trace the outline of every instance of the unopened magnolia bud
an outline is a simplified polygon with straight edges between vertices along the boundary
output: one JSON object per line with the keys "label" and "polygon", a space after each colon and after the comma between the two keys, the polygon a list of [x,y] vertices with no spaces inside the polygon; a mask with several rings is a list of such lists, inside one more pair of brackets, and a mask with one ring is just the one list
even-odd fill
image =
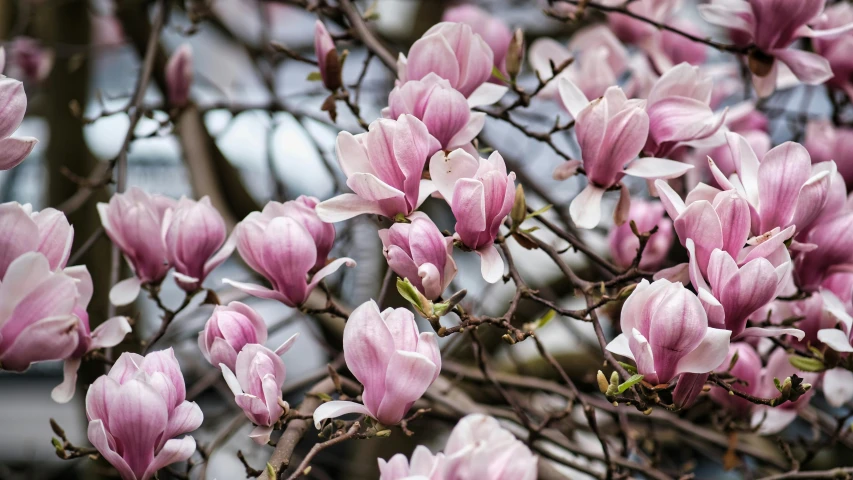
{"label": "unopened magnolia bud", "polygon": [[600,369],[597,374],[597,380],[599,388],[601,392],[602,393],[606,393],[608,389],[609,385],[609,384],[605,375]]}
{"label": "unopened magnolia bud", "polygon": [[518,228],[524,221],[527,215],[527,210],[525,196],[523,188],[520,183],[516,188],[515,197],[512,209],[510,213],[514,228]]}
{"label": "unopened magnolia bud", "polygon": [[179,107],[185,106],[188,101],[190,89],[193,79],[193,71],[192,50],[189,44],[182,44],[170,58],[167,64],[166,71],[166,78],[168,98],[172,106]]}
{"label": "unopened magnolia bud", "polygon": [[524,54],[524,34],[521,29],[517,29],[514,33],[512,38],[509,44],[505,61],[506,69],[507,73],[512,81],[514,82],[520,72]]}

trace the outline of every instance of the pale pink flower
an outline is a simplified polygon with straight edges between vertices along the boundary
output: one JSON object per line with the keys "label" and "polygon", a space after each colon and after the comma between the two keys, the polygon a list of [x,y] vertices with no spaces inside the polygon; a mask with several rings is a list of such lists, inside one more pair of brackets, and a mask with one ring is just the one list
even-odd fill
{"label": "pale pink flower", "polygon": [[216,307],[198,337],[198,344],[204,358],[213,366],[225,365],[234,371],[238,354],[246,344],[264,344],[267,339],[267,327],[261,315],[244,303],[234,301],[226,305],[220,305]]}

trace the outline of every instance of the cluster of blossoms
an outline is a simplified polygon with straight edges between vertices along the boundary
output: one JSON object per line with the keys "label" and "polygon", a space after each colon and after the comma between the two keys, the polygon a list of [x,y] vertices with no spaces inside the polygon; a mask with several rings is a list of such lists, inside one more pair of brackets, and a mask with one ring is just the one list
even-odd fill
{"label": "cluster of blossoms", "polygon": [[[690,38],[698,28],[677,18],[678,0],[637,0],[607,18],[609,25],[584,28],[567,47],[547,38],[529,47],[529,62],[538,75],[537,101],[556,101],[570,114],[580,157],[557,166],[552,175],[559,181],[583,174],[587,183],[567,208],[574,227],[592,231],[602,224],[602,205],[606,192],[619,190],[609,241],[617,280],[632,279],[617,321],[621,332],[602,348],[626,360],[642,382],[634,392],[663,392],[671,411],[691,407],[704,391],[734,419],[763,435],[782,431],[813,398],[818,383],[831,406],[844,405],[853,395],[853,228],[853,205],[846,192],[853,183],[853,130],[815,119],[807,125],[805,145],[789,141],[772,147],[767,118],[750,103],[721,107],[731,95],[706,65],[706,46]],[[203,291],[206,279],[237,250],[241,259],[269,285],[223,279],[242,293],[308,312],[307,304],[324,279],[356,261],[333,257],[337,223],[362,215],[377,215],[384,227],[377,232],[388,267],[432,307],[411,301],[437,332],[421,332],[412,310],[365,301],[350,313],[343,328],[343,357],[349,373],[364,387],[360,397],[325,401],[312,412],[315,427],[322,432],[330,419],[352,414],[368,417],[371,432],[406,423],[409,412],[442,374],[440,317],[455,305],[443,297],[458,272],[454,248],[479,255],[482,279],[494,284],[504,277],[505,263],[496,245],[518,235],[516,175],[497,150],[482,158],[477,142],[488,115],[481,107],[498,103],[519,76],[523,38],[480,9],[459,6],[398,57],[394,87],[382,112],[362,133],[339,132],[334,151],[350,192],[323,201],[309,196],[268,204],[245,217],[231,232],[209,198],[177,200],[131,188],[96,206],[104,230],[134,274],[112,286],[108,299],[117,307],[134,302],[143,288],[155,297],[169,272],[188,300]],[[74,232],[64,214],[49,207],[39,212],[14,202],[0,205],[0,369],[21,372],[37,361],[64,360],[64,382],[52,392],[58,403],[72,399],[81,361],[121,342],[132,329],[126,317],[111,318],[92,331],[87,308],[94,294],[91,276],[84,266],[68,266]],[[190,433],[202,425],[202,409],[188,400],[183,375],[171,348],[142,355],[126,352],[86,392],[89,441],[125,480],[148,480],[166,465],[190,459],[197,446]],[[729,29],[735,51],[743,54],[759,98],[772,94],[787,68],[803,84],[824,84],[852,94],[853,7],[838,4],[824,11],[824,1],[714,0],[699,7],[704,18]],[[290,419],[282,390],[288,372],[282,356],[295,344],[297,333],[274,350],[265,346],[269,334],[263,317],[247,304],[236,301],[216,306],[197,339],[200,353],[222,375],[237,405],[255,426],[249,437],[262,446]],[[409,461],[402,455],[379,461],[380,479],[508,480],[536,478],[539,458],[493,417],[473,413],[461,419],[438,455],[419,445]],[[31,152],[36,139],[11,137],[26,113],[23,83],[0,76],[0,170],[15,167]],[[314,44],[321,80],[328,91],[342,93],[342,58],[323,22],[316,23]],[[190,103],[192,50],[181,46],[166,65],[168,106],[179,110]],[[431,197],[443,201],[456,222],[447,236],[420,207]],[[516,335],[511,344],[536,334],[513,327],[511,312],[502,319],[484,318],[458,329],[495,324]],[[645,179],[651,199],[631,199],[629,176]],[[536,295],[509,270],[520,291],[513,303]],[[792,47],[799,38],[813,38],[814,53]],[[653,28],[654,23],[675,25],[688,36]],[[600,388],[611,402],[619,400],[605,380]],[[790,352],[766,339],[786,336]],[[669,262],[674,248],[687,256],[684,263]],[[512,228],[500,232],[512,210]]]}

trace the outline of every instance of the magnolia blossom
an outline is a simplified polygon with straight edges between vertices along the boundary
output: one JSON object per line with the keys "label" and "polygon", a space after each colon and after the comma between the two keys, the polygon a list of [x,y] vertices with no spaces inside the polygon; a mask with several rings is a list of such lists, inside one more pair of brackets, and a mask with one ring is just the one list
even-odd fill
{"label": "magnolia blossom", "polygon": [[[5,75],[18,78],[22,78],[25,82],[42,82],[49,74],[53,65],[54,57],[53,53],[44,47],[36,40],[32,38],[24,36],[17,36],[11,41],[9,56],[9,67]],[[3,72],[2,52],[0,52],[0,73]]]}
{"label": "magnolia blossom", "polygon": [[230,256],[236,246],[233,235],[226,243],[226,228],[222,216],[212,205],[209,197],[205,196],[198,201],[182,197],[174,208],[170,208],[165,212],[162,223],[162,235],[168,261],[175,269],[174,275],[179,286],[187,292],[192,292],[198,290],[207,276]]}
{"label": "magnolia blossom", "polygon": [[804,146],[810,155],[813,163],[825,162],[834,160],[840,173],[848,187],[853,187],[853,129],[845,127],[835,127],[829,119],[809,121],[806,127]]}
{"label": "magnolia blossom", "polygon": [[512,208],[515,196],[515,172],[507,173],[503,157],[495,150],[488,159],[476,158],[462,149],[458,149],[448,154],[439,151],[431,158],[429,167],[430,175],[438,191],[450,206],[457,221],[455,238],[459,240],[467,247],[475,251],[481,257],[481,273],[487,282],[493,283],[499,280],[503,274],[503,261],[494,245],[494,241],[505,218]]}
{"label": "magnolia blossom", "polygon": [[317,20],[314,33],[314,47],[321,78],[325,86],[330,90],[335,90],[341,86],[341,66],[334,41],[322,21]]}
{"label": "magnolia blossom", "polygon": [[770,232],[775,228],[785,229],[793,225],[797,232],[805,231],[820,214],[826,204],[836,169],[834,161],[823,162],[812,165],[808,151],[798,143],[786,142],[772,149],[759,161],[757,156],[745,138],[735,133],[727,133],[726,137],[737,172],[727,179],[710,158],[709,162],[715,179],[724,190],[735,190],[749,202],[752,234],[758,235]]}
{"label": "magnolia blossom", "polygon": [[135,300],[143,284],[158,285],[165,277],[170,267],[165,243],[161,235],[164,216],[167,210],[176,206],[176,201],[160,195],[150,195],[137,187],[130,187],[126,193],[113,195],[108,203],[97,203],[97,209],[105,231],[114,244],[118,246],[134,273],[133,277],[117,283],[110,291],[110,301],[115,305],[126,305]]}
{"label": "magnolia blossom", "polygon": [[[629,68],[628,52],[607,26],[599,25],[585,28],[575,33],[567,47],[548,37],[537,38],[529,47],[528,56],[531,65],[543,81],[549,81],[538,94],[546,98],[557,97],[559,78],[566,78],[575,84],[587,98],[597,98],[603,96],[607,88],[618,83],[619,79]],[[554,76],[551,64],[558,67],[573,58],[573,63],[558,74],[558,78],[551,80]],[[572,56],[574,51],[578,57]]]}
{"label": "magnolia blossom", "polygon": [[429,73],[423,79],[410,81],[395,87],[389,95],[389,106],[382,111],[384,117],[393,119],[405,114],[410,114],[422,121],[431,135],[437,139],[443,149],[451,149],[469,144],[481,131],[485,122],[485,112],[471,112],[470,108],[474,106],[469,104],[467,99],[459,92],[451,87],[448,81],[433,73]]}
{"label": "magnolia blossom", "polygon": [[343,194],[320,203],[316,208],[317,213],[323,221],[331,223],[348,219],[360,214],[375,214],[393,218],[399,215],[410,216],[435,190],[431,181],[422,179],[422,173],[427,158],[440,149],[440,144],[429,132],[425,124],[412,115],[403,114],[397,120],[380,119],[371,123],[367,133],[353,135],[345,131],[340,132],[336,141],[336,153],[341,167],[347,178],[347,184],[355,193]]}
{"label": "magnolia blossom", "polygon": [[827,59],[815,53],[789,48],[798,38],[809,37],[815,39],[840,35],[853,28],[853,22],[839,27],[813,31],[808,25],[819,19],[825,4],[824,0],[790,2],[786,0],[713,0],[708,4],[699,6],[700,12],[707,21],[732,30],[738,34],[737,38],[743,43],[754,43],[758,50],[749,54],[749,65],[753,75],[753,84],[759,97],[766,97],[773,93],[779,73],[778,61],[786,65],[801,82],[812,85],[819,85],[832,78],[832,70]]}
{"label": "magnolia blossom", "polygon": [[264,344],[267,339],[267,327],[261,315],[244,303],[234,301],[226,305],[220,305],[216,307],[200,333],[198,339],[199,348],[203,356],[211,365],[216,366],[223,364],[233,371],[236,364],[238,354],[246,344]]}
{"label": "magnolia blossom", "polygon": [[401,83],[422,79],[430,73],[434,73],[448,81],[452,87],[459,91],[474,104],[481,105],[492,104],[499,100],[506,91],[507,87],[487,82],[491,78],[494,62],[494,53],[485,40],[474,32],[470,26],[463,23],[442,22],[433,26],[419,39],[412,44],[407,57],[401,53],[398,59],[398,78]]}
{"label": "magnolia blossom", "polygon": [[427,448],[422,445],[417,445],[409,461],[404,454],[396,454],[387,461],[381,458],[377,459],[380,473],[379,480],[411,480],[415,479],[440,480],[444,479],[444,471],[445,465],[444,454],[440,453],[433,455]]}
{"label": "magnolia blossom", "polygon": [[43,254],[48,261],[50,269],[56,271],[64,268],[69,258],[74,235],[74,230],[63,213],[52,208],[47,208],[38,212],[33,212],[30,204],[21,205],[16,202],[0,204],[0,280],[2,280],[11,262],[25,253],[35,251]]}
{"label": "magnolia blossom", "polygon": [[740,266],[729,253],[715,248],[711,253],[707,268],[708,283],[699,268],[692,239],[687,239],[687,247],[690,257],[690,278],[708,315],[708,325],[729,330],[734,338],[747,335],[768,336],[779,334],[791,334],[802,340],[803,332],[797,329],[767,329],[756,327],[746,328],[747,319],[755,312],[769,303],[787,287],[787,282],[792,262],[786,261],[777,266],[766,258],[758,256],[744,260]]}
{"label": "magnolia blossom", "polygon": [[413,219],[412,224],[398,223],[378,232],[383,244],[383,253],[391,269],[399,276],[408,280],[431,301],[437,299],[447,287],[456,275],[457,267],[452,257],[453,238],[445,238],[436,226],[427,216],[423,215]]}
{"label": "magnolia blossom", "polygon": [[[813,45],[816,53],[822,56],[829,62],[833,75],[826,83],[830,86],[844,90],[849,97],[853,97],[853,59],[850,54],[853,44],[853,32],[849,31],[843,34],[813,39]],[[816,29],[832,31],[837,28],[842,28],[853,23],[853,5],[845,2],[840,2],[826,8],[823,15],[819,16],[813,25]]]}
{"label": "magnolia blossom", "polygon": [[189,459],[197,449],[194,437],[188,436],[178,439],[174,437],[196,430],[202,423],[203,413],[196,403],[186,401],[186,386],[178,363],[171,348],[143,356],[127,352],[122,354],[107,374],[100,377],[89,388],[86,398],[86,412],[89,420],[88,438],[104,459],[117,469],[123,480],[147,480],[153,478],[158,470],[168,465]]}
{"label": "magnolia blossom", "polygon": [[800,288],[808,292],[816,291],[824,280],[834,272],[849,271],[853,268],[853,212],[847,212],[829,221],[820,223],[810,230],[804,240],[807,244],[817,245],[816,249],[803,252],[797,256],[795,264],[795,278]]}
{"label": "magnolia blossom", "polygon": [[470,414],[460,420],[454,428],[445,446],[446,469],[444,479],[449,480],[467,480],[471,479],[494,480],[533,480],[537,478],[537,467],[538,459],[523,442],[519,440],[510,432],[502,427],[496,418],[480,414]]}
{"label": "magnolia blossom", "polygon": [[[0,171],[10,169],[18,165],[30,154],[37,142],[36,138],[28,137],[11,138],[11,135],[18,129],[25,115],[27,104],[27,99],[23,84],[19,81],[0,75]],[[0,46],[0,71],[2,71],[3,63],[2,59],[5,54]]]}
{"label": "magnolia blossom", "polygon": [[74,277],[51,269],[47,258],[39,252],[26,252],[10,263],[0,285],[0,369],[11,371],[22,372],[35,362],[64,359],[75,352],[80,341],[78,331],[81,320],[74,312],[81,295]]}
{"label": "magnolia blossom", "polygon": [[493,65],[505,75],[507,74],[505,61],[507,53],[513,34],[507,25],[499,18],[490,14],[479,6],[468,4],[446,8],[442,17],[442,22],[455,22],[469,25],[473,32],[478,35],[486,42],[493,53]]}
{"label": "magnolia blossom", "polygon": [[192,47],[187,43],[183,43],[170,57],[166,66],[166,79],[167,93],[170,105],[177,107],[182,107],[187,104],[193,79],[193,64]]}
{"label": "magnolia blossom", "polygon": [[[743,102],[730,108],[726,116],[725,127],[729,131],[737,133],[744,137],[758,158],[763,158],[772,146],[771,138],[768,133],[769,122],[766,116],[755,108],[752,102]],[[715,164],[723,174],[727,177],[736,172],[737,169],[728,142],[705,150],[705,154],[697,155],[697,162],[702,166],[704,171],[709,171],[707,157],[713,158]],[[724,132],[725,128],[720,129]]]}
{"label": "magnolia blossom", "polygon": [[257,444],[266,444],[269,440],[274,426],[285,412],[287,405],[283,400],[281,389],[286,377],[286,367],[280,356],[287,352],[292,346],[299,334],[292,336],[274,351],[259,344],[250,344],[243,346],[236,358],[235,368],[236,374],[224,363],[219,364],[226,382],[234,395],[237,404],[257,427],[249,435]]}
{"label": "magnolia blossom", "polygon": [[622,198],[614,216],[619,224],[623,223],[629,205],[628,192],[620,180],[626,175],[649,179],[663,179],[680,177],[693,166],[675,161],[650,157],[635,159],[645,144],[649,134],[649,116],[643,108],[643,101],[628,99],[619,87],[609,87],[601,99],[590,102],[579,88],[567,79],[560,79],[560,95],[564,105],[576,121],[575,130],[582,157],[582,164],[589,183],[570,205],[570,215],[579,228],[592,228],[598,225],[601,216],[600,205],[603,194],[609,189],[620,185]]}
{"label": "magnolia blossom", "polygon": [[642,151],[651,156],[667,156],[677,147],[683,145],[717,145],[725,143],[722,129],[727,113],[726,109],[717,116],[710,107],[713,88],[713,82],[710,77],[702,74],[699,68],[686,63],[681,63],[663,74],[650,91],[646,104],[649,121],[648,140]]}
{"label": "magnolia blossom", "polygon": [[351,413],[357,413],[371,416],[384,425],[396,425],[403,419],[415,401],[420,398],[439,375],[441,367],[441,357],[435,334],[431,332],[419,333],[413,314],[405,308],[390,309],[380,312],[377,304],[372,299],[354,310],[346,323],[343,340],[345,361],[348,368],[364,387],[362,397],[365,405],[347,401],[332,401],[325,403],[315,410],[313,419],[318,430],[323,420]]}
{"label": "magnolia blossom", "polygon": [[346,257],[337,259],[325,265],[326,258],[334,241],[334,227],[320,222],[310,207],[317,201],[310,197],[301,197],[296,200],[283,203],[269,202],[262,212],[252,212],[235,227],[235,232],[238,252],[245,262],[254,270],[266,278],[272,285],[272,290],[263,286],[224,279],[223,281],[253,296],[278,300],[291,307],[300,306],[322,279],[338,270],[342,266],[355,267],[355,261]]}
{"label": "magnolia blossom", "polygon": [[612,229],[609,235],[610,252],[616,264],[624,268],[630,266],[636,257],[640,242],[631,229],[630,221],[634,222],[639,232],[648,232],[658,226],[657,232],[651,235],[644,251],[639,265],[643,269],[656,269],[664,262],[674,239],[672,220],[664,217],[665,210],[662,204],[639,200],[633,200],[627,217],[628,221]]}
{"label": "magnolia blossom", "polygon": [[58,403],[66,403],[72,399],[76,388],[77,375],[82,359],[88,353],[103,348],[113,347],[119,344],[132,329],[126,317],[120,316],[111,318],[103,322],[95,329],[91,330],[89,316],[86,310],[94,292],[92,278],[85,265],[66,268],[63,273],[75,279],[78,296],[72,313],[80,320],[77,325],[78,342],[75,350],[64,360],[64,381],[52,390],[51,398]]}
{"label": "magnolia blossom", "polygon": [[698,297],[680,284],[661,279],[651,283],[643,279],[626,301],[621,312],[621,327],[623,332],[607,345],[607,350],[634,360],[639,374],[644,375],[644,381],[653,384],[666,384],[682,373],[708,373],[719,365],[728,350],[731,331],[710,327],[707,316]]}

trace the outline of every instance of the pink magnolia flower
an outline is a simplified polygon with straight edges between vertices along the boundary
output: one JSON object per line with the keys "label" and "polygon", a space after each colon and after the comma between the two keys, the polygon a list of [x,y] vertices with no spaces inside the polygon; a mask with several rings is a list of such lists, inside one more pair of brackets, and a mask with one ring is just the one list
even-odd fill
{"label": "pink magnolia flower", "polygon": [[379,480],[411,480],[416,479],[439,480],[444,480],[443,472],[444,466],[444,454],[440,453],[433,455],[427,448],[422,445],[418,445],[412,454],[410,462],[402,453],[393,456],[387,461],[383,459],[379,458],[378,463],[380,474]]}
{"label": "pink magnolia flower", "polygon": [[390,309],[380,312],[377,304],[372,299],[354,310],[346,323],[343,342],[346,365],[353,374],[364,386],[362,397],[365,405],[347,401],[333,401],[325,403],[315,410],[313,419],[318,430],[323,420],[351,413],[369,415],[385,425],[395,425],[401,421],[414,403],[438,377],[441,367],[441,357],[435,334],[431,332],[419,333],[413,314],[405,308]]}
{"label": "pink magnolia flower", "polygon": [[676,148],[683,145],[696,146],[725,144],[723,125],[727,114],[727,109],[718,115],[714,113],[710,106],[712,97],[713,83],[710,77],[702,74],[699,68],[686,63],[682,63],[667,71],[656,82],[649,93],[646,108],[649,119],[649,136],[643,151],[648,155],[663,157],[669,155]]}
{"label": "pink magnolia flower", "polygon": [[212,205],[209,197],[205,196],[199,202],[182,196],[174,208],[170,208],[165,212],[162,222],[162,235],[168,261],[175,269],[174,275],[179,286],[187,292],[193,292],[201,288],[205,278],[231,255],[236,245],[233,235],[226,240],[226,228],[222,216]]}
{"label": "pink magnolia flower", "polygon": [[657,226],[659,230],[650,237],[640,262],[641,269],[656,269],[664,262],[674,239],[674,235],[672,221],[664,217],[665,210],[662,204],[643,201],[634,200],[631,205],[627,221],[620,226],[613,228],[609,235],[610,252],[616,264],[624,268],[630,266],[635,259],[639,245],[639,240],[631,230],[630,221],[634,221],[639,232],[648,232]]}
{"label": "pink magnolia flower", "polygon": [[[853,32],[848,31],[843,34],[821,38],[814,38],[813,45],[816,53],[828,61],[832,70],[833,77],[827,81],[827,85],[844,90],[849,97],[853,97],[853,59],[849,53],[853,47]],[[823,14],[819,16],[813,25],[819,30],[830,31],[837,28],[842,28],[853,23],[853,5],[844,2],[840,2],[826,8]]]}
{"label": "pink magnolia flower", "polygon": [[[23,84],[19,81],[0,75],[0,171],[10,169],[18,165],[30,154],[37,142],[36,138],[28,137],[12,138],[11,136],[19,127],[26,113],[27,99]],[[2,63],[3,51],[0,46],[0,71],[2,71]]]}
{"label": "pink magnolia flower", "polygon": [[461,241],[466,247],[475,251],[481,257],[481,272],[486,282],[495,283],[503,274],[503,261],[493,243],[506,216],[512,208],[515,196],[515,172],[507,174],[505,162],[500,154],[496,151],[491,154],[488,159],[476,158],[462,149],[458,149],[448,154],[439,151],[431,158],[429,167],[430,175],[438,191],[450,206],[457,221],[455,227],[456,233],[454,237]]}
{"label": "pink magnolia flower", "polygon": [[317,20],[314,33],[314,47],[321,78],[325,87],[330,90],[337,90],[341,85],[341,80],[340,63],[334,41],[322,21]]}
{"label": "pink magnolia flower", "polygon": [[716,182],[726,190],[736,190],[749,202],[752,232],[756,235],[767,233],[777,227],[783,229],[793,225],[798,233],[805,231],[820,214],[826,204],[836,169],[834,161],[812,164],[808,151],[798,143],[786,142],[770,150],[760,161],[747,140],[737,133],[727,133],[726,138],[737,173],[727,179],[712,161],[708,159]]}
{"label": "pink magnolia flower", "polygon": [[195,453],[196,443],[193,437],[174,438],[199,428],[204,416],[196,403],[186,401],[186,388],[179,365],[171,348],[143,356],[127,352],[123,353],[109,373],[98,378],[91,386],[86,397],[86,410],[89,421],[88,438],[104,459],[117,469],[123,480],[147,480],[153,478],[157,471],[170,464],[187,460]]}
{"label": "pink magnolia flower", "polygon": [[853,138],[853,129],[844,127],[836,127],[828,120],[812,120],[806,125],[805,140],[804,145],[811,157],[813,163],[825,162],[834,160],[838,169],[848,187],[853,187]]}
{"label": "pink magnolia flower", "polygon": [[234,372],[224,363],[219,364],[225,380],[235,397],[236,403],[257,427],[249,435],[257,444],[266,444],[269,440],[274,426],[285,412],[287,405],[283,400],[281,389],[286,377],[286,367],[280,356],[287,352],[292,346],[299,334],[292,336],[274,351],[259,344],[246,344],[237,355]]}
{"label": "pink magnolia flower", "polygon": [[601,216],[600,206],[603,195],[607,190],[617,186],[621,187],[623,197],[616,212],[617,224],[622,223],[628,207],[627,188],[622,187],[621,179],[626,175],[649,179],[677,178],[693,167],[676,161],[650,157],[636,159],[649,135],[649,117],[643,107],[643,101],[628,99],[619,87],[609,87],[601,99],[590,102],[579,88],[567,79],[560,79],[560,94],[564,105],[576,121],[575,130],[582,157],[582,164],[589,183],[570,205],[570,215],[579,228],[593,228],[599,223]]}
{"label": "pink magnolia flower", "polygon": [[463,23],[442,22],[433,26],[418,40],[412,46],[407,57],[401,53],[398,60],[398,78],[401,83],[422,79],[430,73],[434,73],[448,81],[452,87],[459,91],[472,102],[479,105],[492,104],[499,100],[506,91],[507,87],[487,82],[491,78],[494,62],[494,53],[482,37],[476,34],[470,26]]}
{"label": "pink magnolia flower", "polygon": [[396,223],[389,228],[378,231],[383,244],[383,253],[391,269],[399,276],[408,280],[430,300],[438,299],[456,275],[457,267],[452,257],[453,238],[445,238],[432,221],[425,215],[414,218],[411,224]]}
{"label": "pink magnolia flower", "polygon": [[538,94],[545,98],[555,98],[558,94],[559,78],[566,78],[573,82],[584,94],[587,98],[597,98],[603,96],[607,88],[618,83],[619,79],[629,68],[628,52],[607,26],[599,25],[582,29],[575,34],[567,47],[548,37],[537,38],[529,47],[528,56],[531,65],[543,81],[552,79],[554,75],[551,65],[559,66],[573,57],[573,51],[578,55],[571,65],[563,70],[556,79],[551,80]]}
{"label": "pink magnolia flower", "polygon": [[74,235],[74,231],[63,213],[52,208],[47,208],[39,212],[33,212],[30,204],[21,205],[16,202],[0,204],[0,280],[2,280],[11,262],[26,252],[36,251],[43,254],[48,261],[51,270],[60,270],[64,268],[69,258]]}
{"label": "pink magnolia flower", "polygon": [[368,133],[354,135],[344,131],[337,136],[336,151],[339,163],[347,179],[347,184],[355,193],[343,194],[320,203],[316,208],[319,218],[330,223],[345,220],[360,214],[378,214],[394,219],[397,215],[410,216],[426,198],[435,191],[431,181],[422,179],[422,174],[427,158],[440,149],[439,142],[429,133],[426,125],[412,115],[403,114],[397,120],[379,119],[370,124]]}
{"label": "pink magnolia flower", "polygon": [[247,305],[237,301],[233,301],[226,306],[222,305],[217,306],[199,334],[198,340],[199,348],[205,358],[211,365],[216,366],[223,364],[233,371],[236,364],[238,354],[246,344],[264,344],[267,339],[267,327],[261,315]]}
{"label": "pink magnolia flower", "polygon": [[[776,266],[768,258],[758,257],[745,259],[740,266],[728,252],[718,249],[712,251],[707,267],[707,273],[703,275],[698,265],[697,258],[692,239],[688,238],[687,247],[690,257],[690,278],[707,313],[709,326],[729,330],[735,339],[745,336],[771,336],[783,334],[793,335],[802,340],[804,333],[797,329],[775,329],[755,327],[746,328],[747,321],[755,312],[769,303],[787,287],[786,281],[790,276],[791,264],[789,260]],[[707,284],[704,276],[708,277]]]}
{"label": "pink magnolia flower", "polygon": [[[762,372],[762,360],[758,353],[753,346],[745,342],[737,342],[730,345],[728,354],[721,364],[714,370],[718,373],[728,373],[740,381],[732,384],[733,388],[740,392],[755,396],[761,388]],[[736,416],[742,418],[748,418],[753,408],[754,404],[743,398],[731,394],[723,388],[718,386],[712,386],[710,394],[712,399]],[[737,359],[732,367],[732,360],[736,354]],[[777,391],[773,396],[779,396]],[[780,381],[785,379],[780,377]]]}
{"label": "pink magnolia flower", "polygon": [[[773,407],[762,405],[754,405],[752,409],[751,426],[757,429],[756,433],[763,435],[771,435],[779,432],[796,419],[799,410],[807,406],[815,390],[811,389],[794,402],[789,402]],[[784,349],[776,349],[770,355],[757,383],[758,387],[755,391],[754,395],[759,397],[772,398],[779,396],[779,392],[774,383],[774,378],[781,381],[795,374],[805,382],[810,384],[818,381],[818,374],[798,371],[788,360],[789,356]]]}
{"label": "pink magnolia flower", "polygon": [[188,43],[184,43],[175,51],[169,59],[166,66],[166,79],[167,93],[170,105],[174,107],[183,107],[188,103],[190,91],[193,80],[193,63],[192,48]]}
{"label": "pink magnolia flower", "polygon": [[[23,36],[18,36],[12,42],[10,48],[9,68],[6,75],[18,78],[22,78],[25,82],[39,82],[47,78],[53,65],[53,53],[42,47],[39,42],[32,38]],[[3,72],[3,62],[0,60],[0,72]]]}
{"label": "pink magnolia flower", "polygon": [[[679,64],[685,62],[694,65],[702,65],[706,61],[708,53],[708,47],[700,42],[696,42],[681,35],[664,29],[660,34],[660,47],[662,52],[669,61],[670,66]],[[686,18],[682,17],[672,19],[668,24],[682,31],[693,35],[700,38],[705,36],[703,32],[697,27],[697,25]],[[661,69],[664,71],[668,69]]]}
{"label": "pink magnolia flower", "polygon": [[0,369],[18,372],[24,371],[34,362],[63,359],[73,354],[79,345],[78,326],[81,321],[74,312],[80,295],[74,278],[60,271],[56,272],[51,269],[47,258],[39,252],[25,252],[10,263],[0,285]]}
{"label": "pink magnolia flower", "polygon": [[774,92],[779,69],[776,60],[786,65],[801,82],[812,85],[819,85],[832,78],[832,71],[826,58],[814,53],[789,48],[797,39],[805,37],[816,38],[837,36],[853,28],[853,22],[843,26],[819,31],[808,28],[820,17],[825,5],[825,0],[805,1],[775,0],[713,0],[708,4],[699,6],[700,12],[707,21],[735,31],[741,41],[754,43],[758,50],[750,54],[750,67],[753,73],[753,84],[759,97],[767,97]]}
{"label": "pink magnolia flower", "polygon": [[639,374],[644,375],[644,380],[654,385],[668,383],[682,373],[707,373],[717,367],[724,358],[728,350],[731,331],[710,327],[707,316],[699,299],[679,282],[673,283],[663,279],[651,283],[643,279],[626,301],[622,309],[621,320],[622,333],[605,347],[611,352],[635,360]]}
{"label": "pink magnolia flower", "polygon": [[126,305],[135,300],[143,284],[157,285],[164,279],[170,268],[165,244],[161,235],[163,220],[166,211],[176,205],[176,201],[160,195],[150,195],[137,187],[130,187],[126,193],[113,195],[108,203],[98,203],[97,208],[103,227],[113,243],[117,245],[134,272],[134,276],[116,284],[110,291],[110,301],[115,305]]}
{"label": "pink magnolia flower", "polygon": [[66,403],[72,399],[76,389],[77,374],[83,357],[88,353],[98,349],[113,347],[119,344],[132,330],[127,318],[122,316],[113,317],[103,322],[95,329],[91,330],[87,308],[94,291],[92,279],[90,274],[85,266],[73,266],[63,270],[64,274],[75,279],[78,296],[72,312],[80,321],[77,325],[78,342],[76,348],[64,361],[64,381],[52,390],[51,398],[58,403]]}
{"label": "pink magnolia flower", "polygon": [[796,257],[794,275],[799,287],[808,292],[816,291],[829,276],[837,272],[850,272],[853,267],[853,212],[846,212],[828,221],[819,223],[808,232],[804,240],[808,244],[818,245],[816,249],[802,252]]}
{"label": "pink magnolia flower", "polygon": [[308,196],[283,203],[269,202],[262,212],[252,212],[235,227],[237,249],[244,261],[254,270],[266,278],[272,285],[272,289],[261,286],[224,279],[223,281],[253,296],[278,300],[291,307],[300,306],[322,279],[338,270],[342,266],[355,267],[355,261],[350,258],[339,258],[325,265],[326,258],[334,241],[334,229],[329,225],[322,224],[310,209],[317,200]]}
{"label": "pink magnolia flower", "polygon": [[500,18],[493,16],[483,9],[475,5],[464,4],[445,9],[442,19],[443,22],[455,22],[469,25],[473,32],[482,38],[493,52],[493,65],[506,76],[505,62],[507,53],[513,34],[509,28]]}
{"label": "pink magnolia flower", "polygon": [[471,112],[470,108],[477,105],[470,105],[464,96],[450,86],[449,82],[433,73],[429,73],[423,79],[409,81],[394,88],[389,95],[389,106],[381,112],[384,117],[393,119],[407,113],[422,121],[431,135],[437,139],[443,149],[451,150],[469,144],[481,131],[485,122],[485,112]]}
{"label": "pink magnolia flower", "polygon": [[519,440],[509,431],[503,428],[495,418],[480,414],[471,414],[462,418],[453,429],[445,446],[445,480],[466,480],[471,479],[494,480],[533,480],[537,478],[537,467],[538,459],[524,443]]}

